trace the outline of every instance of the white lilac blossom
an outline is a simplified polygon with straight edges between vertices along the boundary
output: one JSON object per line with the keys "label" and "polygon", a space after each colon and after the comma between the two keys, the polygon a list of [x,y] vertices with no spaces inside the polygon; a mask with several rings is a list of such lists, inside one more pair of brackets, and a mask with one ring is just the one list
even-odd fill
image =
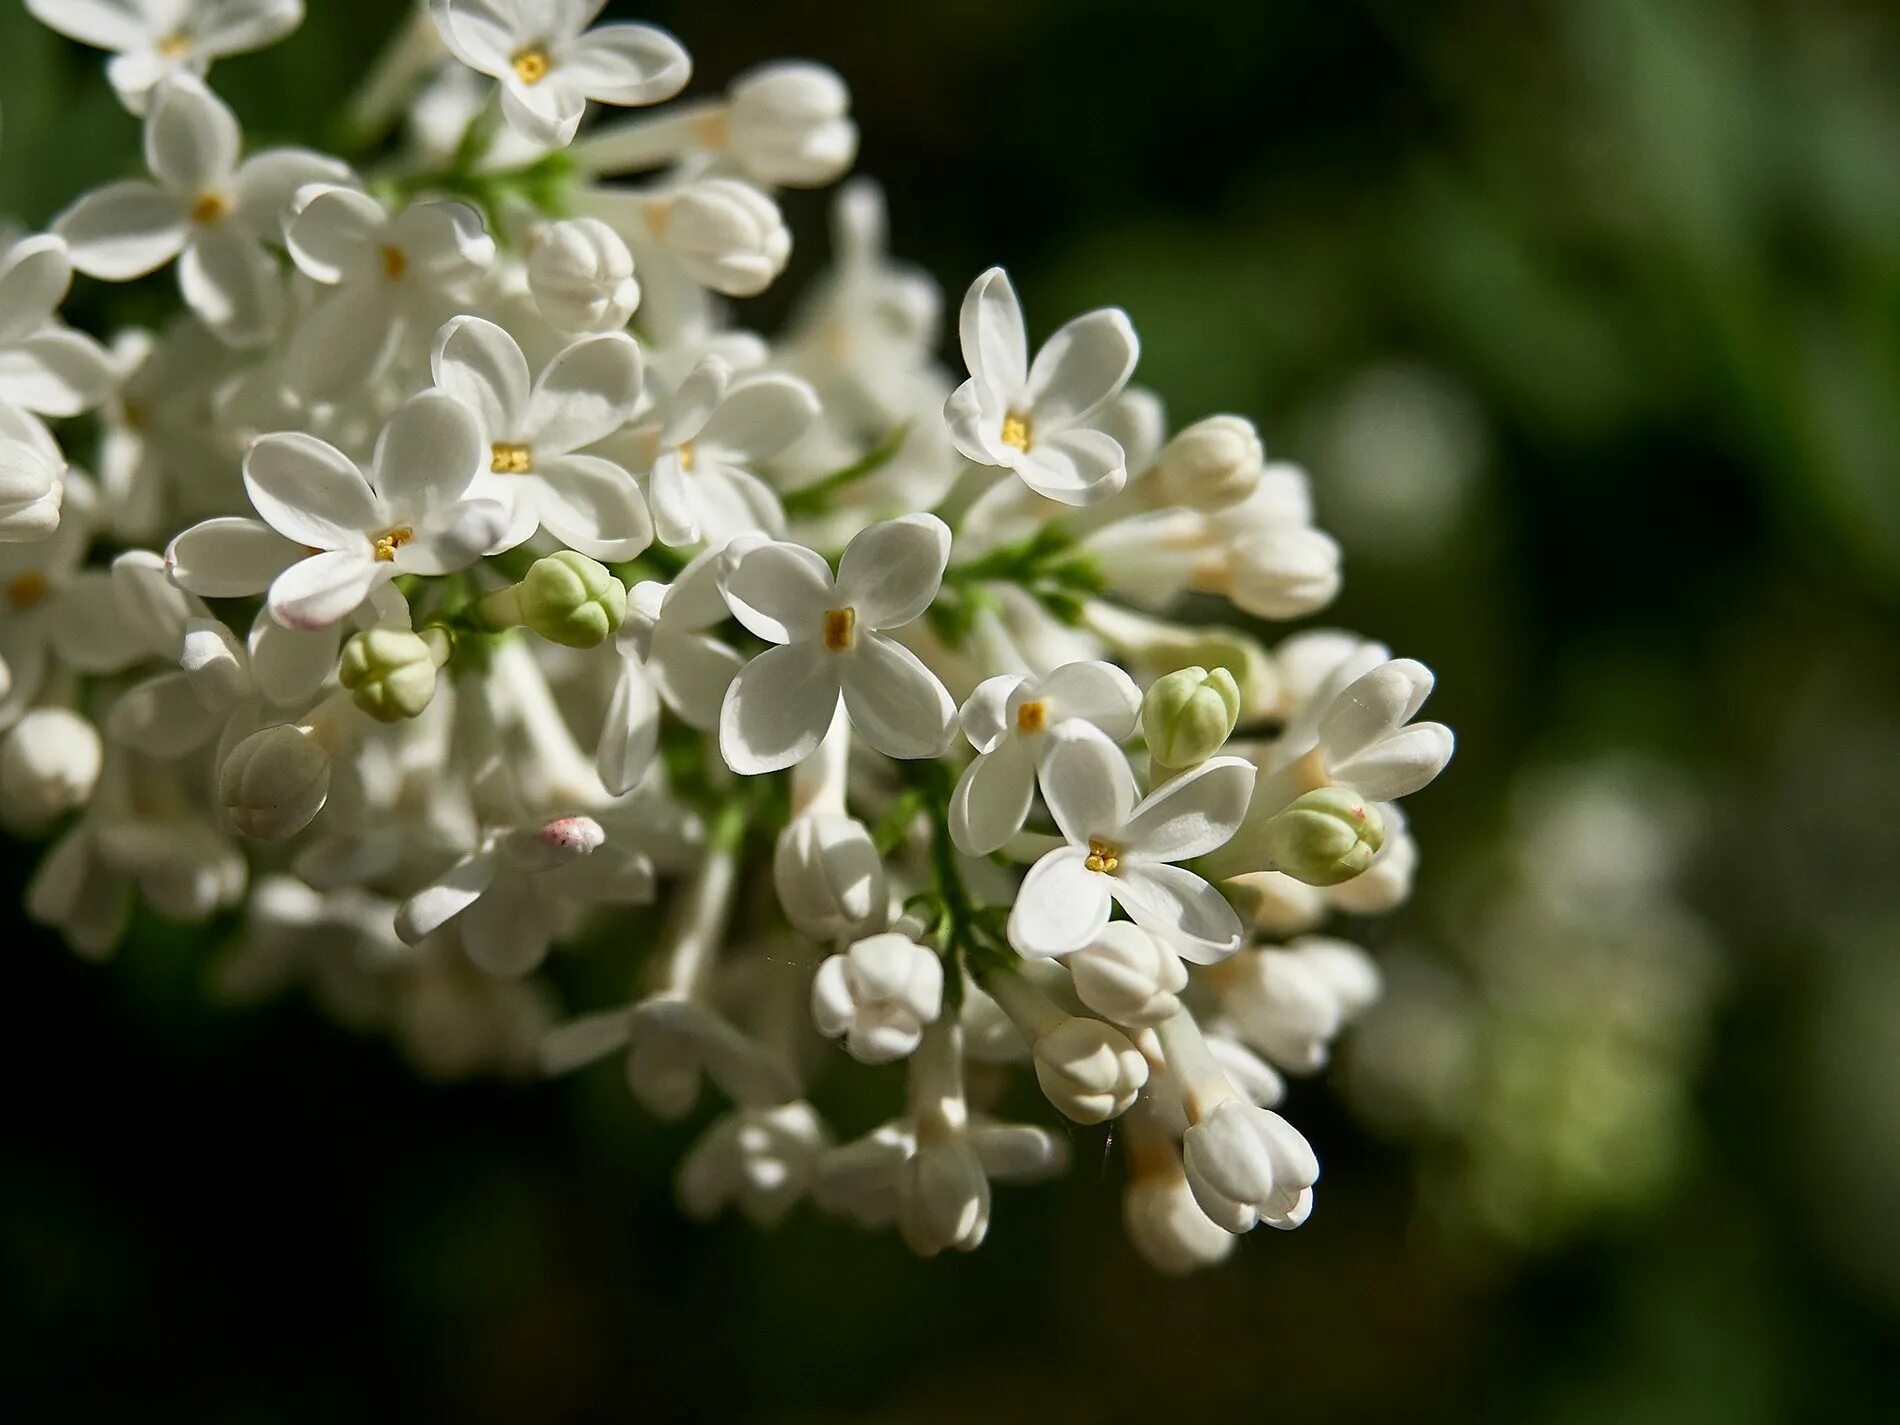
{"label": "white lilac blossom", "polygon": [[[1417,717],[1431,673],[1358,636],[1320,629],[1268,646],[1242,623],[1310,615],[1339,590],[1340,549],[1316,524],[1305,472],[1269,460],[1251,421],[1221,413],[1171,429],[1159,394],[1128,386],[1140,346],[1124,312],[1089,311],[1032,351],[1015,291],[1000,267],[970,285],[959,317],[964,373],[938,359],[942,289],[892,256],[880,190],[856,178],[835,196],[829,264],[775,337],[740,324],[730,303],[776,284],[793,246],[777,190],[836,183],[859,151],[845,80],[814,62],[764,63],[717,93],[587,127],[590,105],[649,106],[684,88],[692,66],[676,40],[582,0],[432,0],[322,132],[346,132],[364,164],[293,146],[245,155],[239,118],[206,82],[211,61],[283,38],[303,15],[299,0],[29,0],[46,24],[111,53],[110,80],[142,122],[147,176],[76,193],[51,232],[8,237],[0,251],[0,822],[50,843],[29,874],[24,908],[88,958],[143,946],[134,909],[196,925],[232,910],[243,928],[215,974],[228,999],[301,989],[352,1030],[385,1035],[429,1078],[574,1070],[615,1057],[639,1106],[670,1121],[717,1101],[676,1179],[684,1211],[784,1224],[809,1203],[932,1255],[985,1241],[996,1186],[1061,1172],[1077,1125],[1099,1125],[1126,1160],[1123,1218],[1134,1250],[1164,1272],[1209,1266],[1257,1222],[1292,1228],[1313,1209],[1318,1155],[1281,1111],[1288,1075],[1318,1074],[1382,989],[1379,967],[1325,924],[1404,902],[1421,859],[1398,805],[1446,765],[1451,733]],[[867,1064],[908,1083],[902,1113],[844,1142],[830,1116],[858,1097],[833,1083]],[[87,332],[61,318],[75,274],[121,283],[177,263],[171,312],[111,288],[86,293],[106,324]],[[1042,1122],[1002,1122],[985,1112],[1011,1074],[1041,1090]],[[602,961],[598,973],[550,975],[554,952]]]}

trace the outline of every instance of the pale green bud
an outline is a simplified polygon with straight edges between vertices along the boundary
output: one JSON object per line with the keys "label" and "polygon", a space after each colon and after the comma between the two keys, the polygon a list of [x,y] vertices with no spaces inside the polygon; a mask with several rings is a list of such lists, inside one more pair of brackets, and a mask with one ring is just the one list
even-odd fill
{"label": "pale green bud", "polygon": [[357,633],[343,647],[338,670],[339,680],[359,709],[381,722],[391,723],[419,716],[434,697],[441,654],[446,654],[446,642],[439,633],[426,637],[403,629],[377,628]]}
{"label": "pale green bud", "polygon": [[575,648],[590,648],[600,644],[618,629],[627,612],[626,587],[599,563],[573,551],[562,551],[537,561],[516,588],[522,624],[552,642]]}
{"label": "pale green bud", "polygon": [[1238,720],[1241,704],[1240,690],[1232,674],[1225,668],[1188,667],[1169,674],[1153,684],[1142,702],[1142,727],[1151,757],[1162,766],[1178,769],[1195,766],[1215,754],[1231,734]]}
{"label": "pale green bud", "polygon": [[1266,847],[1275,869],[1309,885],[1330,886],[1352,879],[1366,870],[1383,843],[1383,821],[1377,810],[1352,791],[1337,787],[1325,787],[1305,793],[1274,816],[1266,826]]}

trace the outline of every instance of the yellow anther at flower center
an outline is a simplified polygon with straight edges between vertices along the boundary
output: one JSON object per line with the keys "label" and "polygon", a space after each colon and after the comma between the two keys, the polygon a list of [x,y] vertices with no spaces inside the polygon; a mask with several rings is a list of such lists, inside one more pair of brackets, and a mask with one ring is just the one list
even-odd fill
{"label": "yellow anther at flower center", "polygon": [[206,191],[198,197],[191,210],[191,221],[196,225],[205,226],[217,222],[232,212],[233,204],[225,194],[215,191]]}
{"label": "yellow anther at flower center", "polygon": [[382,266],[387,278],[393,281],[399,280],[405,275],[408,265],[408,256],[403,248],[394,245],[384,247],[381,251]]}
{"label": "yellow anther at flower center", "polygon": [[393,562],[399,549],[413,540],[414,536],[412,528],[404,526],[392,529],[373,541],[373,557],[379,562]]}
{"label": "yellow anther at flower center", "polygon": [[498,474],[523,475],[533,472],[533,448],[526,443],[496,442],[491,445],[491,472]]}
{"label": "yellow anther at flower center", "polygon": [[695,468],[697,456],[694,441],[688,440],[678,446],[678,455],[681,469],[686,472],[692,472]]}
{"label": "yellow anther at flower center", "polygon": [[512,66],[521,82],[530,86],[536,85],[546,78],[553,66],[552,57],[546,47],[536,44],[518,51],[511,59]]}
{"label": "yellow anther at flower center", "polygon": [[1119,866],[1119,849],[1111,844],[1092,837],[1089,842],[1089,853],[1085,859],[1085,868],[1091,871],[1106,874],[1115,872]]}
{"label": "yellow anther at flower center", "polygon": [[1032,442],[1032,422],[1029,416],[1012,412],[1005,417],[1001,433],[1001,439],[1003,443],[1020,451],[1027,452]]}
{"label": "yellow anther at flower center", "polygon": [[127,429],[137,432],[147,429],[151,425],[152,413],[148,406],[133,400],[124,400],[121,410],[122,422]]}
{"label": "yellow anther at flower center", "polygon": [[43,601],[51,590],[44,574],[32,569],[13,578],[6,587],[7,598],[12,607],[18,610],[30,609]]}
{"label": "yellow anther at flower center", "polygon": [[1047,721],[1047,709],[1046,702],[1042,700],[1033,700],[1024,703],[1018,709],[1016,718],[1017,730],[1022,733],[1038,733],[1045,729]]}
{"label": "yellow anther at flower center", "polygon": [[848,650],[854,646],[856,617],[854,608],[847,607],[827,611],[824,616],[822,637],[825,648],[834,652]]}
{"label": "yellow anther at flower center", "polygon": [[179,59],[191,50],[193,43],[191,36],[181,29],[171,34],[161,41],[157,48],[160,56],[167,59]]}

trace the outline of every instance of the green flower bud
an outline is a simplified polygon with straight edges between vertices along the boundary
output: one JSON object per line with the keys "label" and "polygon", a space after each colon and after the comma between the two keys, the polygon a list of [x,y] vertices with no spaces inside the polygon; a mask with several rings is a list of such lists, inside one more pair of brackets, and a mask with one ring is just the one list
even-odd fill
{"label": "green flower bud", "polygon": [[1381,815],[1355,793],[1341,787],[1325,787],[1305,793],[1274,816],[1266,827],[1266,847],[1275,869],[1311,886],[1332,886],[1354,878],[1366,870],[1383,843],[1384,831]]}
{"label": "green flower bud", "polygon": [[552,642],[579,649],[597,646],[616,631],[626,615],[627,590],[603,565],[574,551],[562,551],[537,561],[516,588],[522,624]]}
{"label": "green flower bud", "polygon": [[1169,674],[1151,685],[1142,705],[1142,726],[1151,757],[1162,766],[1177,769],[1195,766],[1211,757],[1226,741],[1238,720],[1241,704],[1240,692],[1234,676],[1224,668],[1188,667]]}
{"label": "green flower bud", "polygon": [[430,704],[436,688],[439,653],[446,653],[446,645],[440,634],[427,637],[396,628],[376,628],[357,633],[343,647],[338,670],[339,680],[359,709],[381,722],[391,723],[418,716]]}

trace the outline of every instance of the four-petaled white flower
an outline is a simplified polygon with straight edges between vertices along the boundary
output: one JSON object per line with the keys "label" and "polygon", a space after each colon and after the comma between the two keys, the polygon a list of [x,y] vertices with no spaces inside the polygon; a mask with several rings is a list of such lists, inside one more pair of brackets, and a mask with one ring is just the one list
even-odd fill
{"label": "four-petaled white flower", "polygon": [[744,775],[778,771],[802,761],[818,748],[842,701],[854,729],[873,749],[899,759],[940,756],[954,728],[955,706],[944,687],[915,654],[883,633],[921,617],[938,593],[949,552],[950,530],[930,514],[915,514],[865,528],[845,546],[835,580],[824,558],[805,546],[751,538],[733,543],[724,591],[734,614],[753,634],[776,645],[751,660],[726,692],[720,724],[720,748],[730,767]]}
{"label": "four-petaled white flower", "polygon": [[1117,743],[1134,735],[1142,694],[1125,672],[1101,660],[1066,664],[1041,677],[999,675],[980,684],[961,709],[962,730],[978,754],[959,779],[950,807],[949,826],[955,845],[968,856],[984,856],[996,851],[1021,829],[1029,813],[1035,789],[1039,756],[1047,731],[1072,717],[1091,723]]}
{"label": "four-petaled white flower", "polygon": [[802,379],[776,373],[752,373],[736,377],[724,359],[707,355],[680,384],[668,403],[666,420],[657,433],[657,451],[649,480],[649,497],[660,542],[676,547],[701,541],[722,544],[740,534],[763,532],[778,538],[786,527],[777,493],[746,467],[772,458],[800,437],[820,412],[816,395]]}
{"label": "four-petaled white flower", "polygon": [[812,980],[811,1011],[819,1032],[830,1038],[843,1038],[849,1054],[864,1063],[883,1063],[906,1057],[918,1047],[924,1026],[936,1020],[942,1009],[943,965],[938,954],[899,932],[886,932],[855,941],[845,953],[827,957]]}
{"label": "four-petaled white flower", "polygon": [[337,289],[301,322],[287,352],[286,371],[298,394],[313,404],[333,403],[372,382],[392,364],[407,332],[433,332],[462,309],[472,284],[494,260],[495,244],[475,209],[456,202],[419,202],[391,216],[378,201],[351,188],[315,185],[298,190],[291,202],[296,214],[285,227],[285,241],[292,259],[308,277]]}
{"label": "four-petaled white flower", "polygon": [[589,99],[613,105],[634,106],[660,102],[681,91],[691,74],[690,58],[674,38],[657,28],[636,24],[611,24],[589,29],[606,0],[430,0],[430,10],[445,45],[464,64],[501,82],[501,109],[510,125],[535,144],[562,148],[573,140]]}
{"label": "four-petaled white flower", "polygon": [[1167,941],[1183,959],[1204,964],[1220,960],[1238,948],[1243,931],[1236,913],[1217,889],[1177,863],[1211,852],[1232,837],[1244,814],[1256,775],[1252,764],[1235,757],[1215,757],[1160,787],[1137,805],[1135,779],[1123,754],[1109,738],[1086,721],[1070,720],[1049,733],[1039,772],[1044,798],[1067,844],[1044,855],[1029,871],[1020,889],[1007,926],[1010,943],[1026,956],[1063,956],[1096,941],[1109,921],[1111,898],[1139,925]]}
{"label": "four-petaled white flower", "polygon": [[114,53],[106,65],[107,78],[129,111],[144,113],[151,90],[174,75],[203,76],[214,60],[265,48],[290,34],[303,21],[304,0],[26,0],[27,9],[44,24],[73,40]]}
{"label": "four-petaled white flower", "polygon": [[278,433],[256,441],[244,462],[244,485],[263,523],[235,517],[210,520],[180,534],[167,552],[167,563],[180,586],[209,598],[255,593],[267,588],[271,615],[288,628],[317,628],[336,623],[397,574],[441,575],[464,568],[495,544],[507,526],[508,509],[497,501],[469,496],[484,450],[475,416],[453,397],[432,390],[413,398],[395,411],[379,437],[369,473],[333,446],[303,433]]}
{"label": "four-petaled white flower", "polygon": [[443,327],[432,350],[435,383],[477,414],[488,456],[485,472],[477,478],[475,493],[511,506],[512,520],[496,552],[519,546],[542,527],[567,547],[601,560],[630,560],[651,542],[652,528],[646,505],[631,475],[610,460],[580,452],[621,428],[639,401],[643,372],[642,354],[633,339],[619,332],[585,337],[561,350],[530,385],[528,363],[515,339],[499,326],[475,316],[459,316]]}
{"label": "four-petaled white flower", "polygon": [[970,376],[946,401],[945,417],[958,450],[975,463],[1012,470],[1031,490],[1063,504],[1091,504],[1119,491],[1128,478],[1123,448],[1114,438],[1089,424],[1121,394],[1137,362],[1140,344],[1124,311],[1101,308],[1070,320],[1048,340],[1029,363],[1024,316],[1013,288],[1002,268],[992,268],[977,279],[967,294],[960,313],[960,344]]}
{"label": "four-petaled white flower", "polygon": [[310,151],[286,148],[265,150],[240,163],[241,133],[233,112],[197,78],[188,75],[167,79],[152,95],[144,126],[145,160],[153,180],[129,180],[106,185],[81,198],[55,221],[55,231],[68,242],[76,269],[102,280],[123,281],[143,276],[177,258],[179,287],[186,302],[215,334],[230,345],[249,348],[271,341],[282,324],[285,306],[283,275],[267,246],[282,241],[282,221],[294,194],[306,184],[347,182],[349,171],[340,161]]}

